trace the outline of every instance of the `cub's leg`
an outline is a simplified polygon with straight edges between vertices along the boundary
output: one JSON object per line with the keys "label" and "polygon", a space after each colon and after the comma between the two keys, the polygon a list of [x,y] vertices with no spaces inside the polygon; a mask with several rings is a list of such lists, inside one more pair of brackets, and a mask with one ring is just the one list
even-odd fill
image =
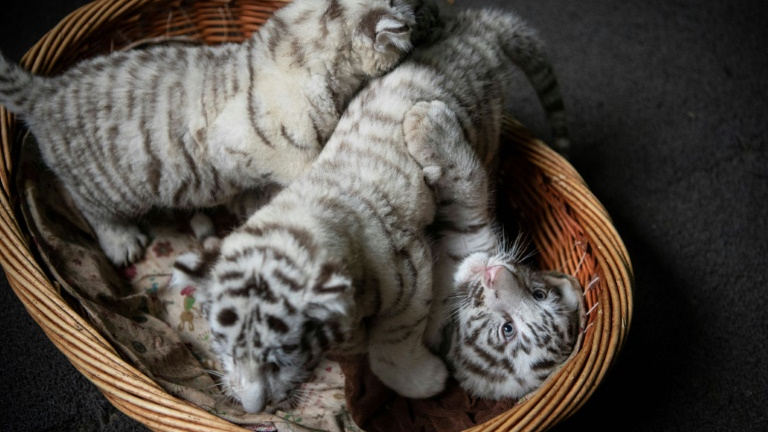
{"label": "cub's leg", "polygon": [[[485,213],[488,206],[488,174],[464,137],[463,130],[458,119],[452,110],[442,101],[437,100],[430,102],[420,102],[414,105],[406,115],[403,126],[406,144],[411,155],[422,168],[427,184],[437,188],[440,207],[448,206],[463,207],[473,211]],[[463,223],[473,218],[451,217],[457,223]]]}
{"label": "cub's leg", "polygon": [[426,237],[411,244],[406,252],[411,258],[415,268],[414,279],[407,278],[401,289],[413,291],[400,293],[405,296],[410,296],[396,312],[389,311],[382,314],[373,321],[369,331],[369,347],[368,351],[371,370],[383,383],[403,396],[411,398],[426,398],[436,395],[444,389],[448,374],[446,365],[424,345],[423,336],[428,316],[432,282],[431,256]]}
{"label": "cub's leg", "polygon": [[404,131],[406,143],[412,156],[423,169],[426,182],[436,189],[438,205],[435,227],[437,238],[433,246],[433,253],[435,257],[434,272],[434,297],[424,338],[426,346],[438,349],[441,341],[441,331],[450,318],[449,301],[454,290],[454,274],[463,258],[474,252],[481,251],[494,252],[497,248],[497,237],[493,229],[493,219],[490,208],[490,194],[487,173],[464,136],[459,120],[450,108],[441,101],[419,102],[408,112],[404,121]]}

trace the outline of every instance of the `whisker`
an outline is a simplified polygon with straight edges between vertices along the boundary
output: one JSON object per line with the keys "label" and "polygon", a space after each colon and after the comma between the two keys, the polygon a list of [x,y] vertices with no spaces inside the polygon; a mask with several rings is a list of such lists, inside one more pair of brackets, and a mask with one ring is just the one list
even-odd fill
{"label": "whisker", "polygon": [[589,283],[583,294],[585,296],[595,285],[600,279],[601,278],[597,275],[594,275],[594,276]]}
{"label": "whisker", "polygon": [[596,302],[586,313],[588,316],[592,313],[599,304],[599,302]]}
{"label": "whisker", "polygon": [[[215,387],[220,387],[220,385],[218,384],[212,384],[212,385],[196,388],[199,390],[206,390]],[[223,394],[224,394],[226,390],[222,388],[221,387],[218,393]]]}
{"label": "whisker", "polygon": [[301,388],[297,388],[289,395],[290,402],[294,407],[298,405],[304,404],[308,402],[313,391]]}
{"label": "whisker", "polygon": [[579,263],[578,263],[576,268],[574,271],[572,277],[573,275],[575,278],[584,262],[587,255],[587,254],[588,253],[584,252],[581,257]]}

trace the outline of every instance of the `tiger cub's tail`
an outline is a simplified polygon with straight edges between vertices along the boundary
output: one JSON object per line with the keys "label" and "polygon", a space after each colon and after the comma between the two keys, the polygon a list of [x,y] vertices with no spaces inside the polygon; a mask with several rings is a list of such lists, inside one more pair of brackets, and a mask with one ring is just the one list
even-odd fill
{"label": "tiger cub's tail", "polygon": [[545,47],[533,29],[515,15],[506,15],[506,34],[498,41],[505,56],[522,70],[535,90],[545,112],[552,131],[553,140],[552,147],[563,155],[567,155],[570,145],[570,141],[565,104],[562,97],[559,84],[552,64],[546,53]]}
{"label": "tiger cub's tail", "polygon": [[34,87],[34,81],[39,78],[26,71],[16,64],[9,62],[7,58],[0,52],[0,104],[10,111],[18,115],[25,115],[29,113],[34,105],[33,91]]}

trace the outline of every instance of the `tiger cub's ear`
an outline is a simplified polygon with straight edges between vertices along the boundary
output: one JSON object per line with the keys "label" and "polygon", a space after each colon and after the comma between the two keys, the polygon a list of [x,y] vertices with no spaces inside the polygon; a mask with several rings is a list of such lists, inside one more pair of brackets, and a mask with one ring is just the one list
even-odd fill
{"label": "tiger cub's ear", "polygon": [[411,26],[404,19],[388,14],[382,14],[375,23],[375,41],[374,48],[380,52],[385,52],[392,49],[402,52],[408,51],[412,48],[411,37]]}
{"label": "tiger cub's ear", "polygon": [[183,290],[189,287],[197,289],[197,295],[198,299],[201,303],[206,302],[210,269],[218,257],[219,253],[217,249],[200,252],[188,252],[178,256],[173,265],[169,287]]}
{"label": "tiger cub's ear", "polygon": [[305,294],[305,299],[307,306],[305,314],[311,318],[321,321],[325,321],[350,314],[354,301],[354,295],[352,281],[345,273],[334,268],[335,266],[325,265],[321,271],[319,276],[314,284]]}

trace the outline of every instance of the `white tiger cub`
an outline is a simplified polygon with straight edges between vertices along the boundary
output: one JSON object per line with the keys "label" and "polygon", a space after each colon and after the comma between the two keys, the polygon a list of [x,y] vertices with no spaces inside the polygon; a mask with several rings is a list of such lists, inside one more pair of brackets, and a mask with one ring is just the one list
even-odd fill
{"label": "white tiger cub", "polygon": [[107,257],[118,266],[132,262],[142,256],[147,240],[135,221],[153,207],[192,208],[222,204],[245,190],[271,183],[285,185],[307,170],[318,155],[350,98],[364,82],[393,68],[412,47],[412,40],[426,35],[435,16],[430,0],[296,0],[280,9],[248,41],[214,46],[184,46],[158,45],[146,49],[119,51],[86,60],[55,77],[35,76],[0,57],[0,103],[23,118],[39,144],[43,159],[61,180],[90,225]]}
{"label": "white tiger cub", "polygon": [[586,318],[581,285],[574,277],[556,271],[535,271],[521,261],[522,246],[517,242],[508,250],[495,229],[490,207],[488,175],[466,140],[458,119],[443,102],[418,103],[405,120],[406,142],[411,153],[424,170],[426,182],[436,188],[439,205],[435,224],[436,240],[433,246],[435,298],[425,339],[428,345],[440,352],[449,365],[453,376],[465,390],[477,397],[493,399],[519,398],[534,390],[570,356],[575,347]]}
{"label": "white tiger cub", "polygon": [[432,257],[425,227],[432,222],[436,204],[431,191],[424,181],[421,168],[410,155],[404,141],[403,120],[416,101],[411,98],[391,99],[388,85],[369,86],[352,101],[315,164],[223,240],[218,250],[200,255],[186,255],[178,259],[172,285],[193,284],[205,292],[214,349],[222,364],[225,388],[240,401],[246,411],[257,412],[290,404],[292,391],[305,381],[323,355],[367,351],[372,372],[385,384],[406,397],[423,398],[432,396],[443,390],[448,373],[445,364],[422,343],[432,297]]}

